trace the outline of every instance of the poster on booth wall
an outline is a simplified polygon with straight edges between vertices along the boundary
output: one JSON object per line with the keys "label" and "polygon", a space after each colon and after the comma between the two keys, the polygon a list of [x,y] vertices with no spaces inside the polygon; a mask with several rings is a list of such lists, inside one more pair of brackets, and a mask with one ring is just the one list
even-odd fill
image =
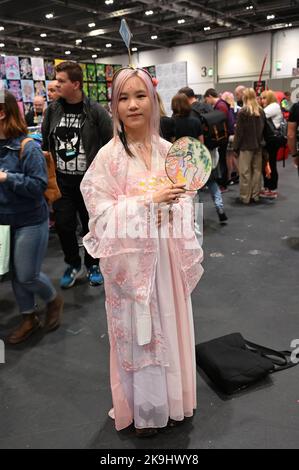
{"label": "poster on booth wall", "polygon": [[118,70],[122,68],[122,65],[118,64],[114,64],[113,67],[113,71],[114,73]]}
{"label": "poster on booth wall", "polygon": [[87,64],[87,77],[88,81],[95,82],[96,80],[96,69],[95,64]]}
{"label": "poster on booth wall", "polygon": [[98,82],[97,84],[98,96],[98,100],[101,101],[107,101],[107,88],[106,83],[104,83]]}
{"label": "poster on booth wall", "polygon": [[35,95],[42,96],[45,98],[47,97],[45,83],[44,81],[35,81],[34,84],[35,91]]}
{"label": "poster on booth wall", "polygon": [[32,70],[33,80],[44,81],[45,79],[44,59],[42,58],[36,57],[32,57],[31,60]]}
{"label": "poster on booth wall", "polygon": [[83,82],[83,91],[86,96],[89,97],[89,93],[88,84],[87,82]]}
{"label": "poster on booth wall", "polygon": [[16,56],[6,56],[5,58],[6,78],[9,80],[20,80],[19,61],[18,57]]}
{"label": "poster on booth wall", "polygon": [[105,64],[96,64],[96,70],[97,80],[101,82],[105,82],[106,81],[106,77]]}
{"label": "poster on booth wall", "polygon": [[55,65],[54,60],[44,60],[44,62],[45,76],[46,80],[51,81],[55,79]]}
{"label": "poster on booth wall", "polygon": [[20,71],[20,75],[21,79],[32,79],[32,74],[31,59],[28,57],[23,57],[19,59]]}
{"label": "poster on booth wall", "polygon": [[6,72],[5,61],[5,57],[0,56],[0,80],[5,79],[6,77]]}
{"label": "poster on booth wall", "polygon": [[24,107],[24,114],[26,115],[28,112],[33,110],[33,103],[27,102],[29,103],[23,103]]}
{"label": "poster on booth wall", "polygon": [[98,99],[97,87],[97,83],[90,83],[88,84],[89,94],[89,98],[92,100],[97,101]]}
{"label": "poster on booth wall", "polygon": [[82,70],[83,74],[83,81],[87,81],[87,74],[86,65],[85,63],[81,63],[79,64]]}
{"label": "poster on booth wall", "polygon": [[33,102],[35,93],[33,80],[21,80],[22,98],[24,103],[31,102]]}
{"label": "poster on booth wall", "polygon": [[113,76],[114,72],[113,65],[106,65],[106,72],[105,70],[106,77],[106,81],[112,81]]}
{"label": "poster on booth wall", "polygon": [[14,95],[17,101],[22,101],[22,95],[21,84],[20,80],[8,80],[8,88],[10,92]]}
{"label": "poster on booth wall", "polygon": [[112,95],[112,84],[113,83],[109,82],[107,84],[107,98],[110,102],[111,101]]}

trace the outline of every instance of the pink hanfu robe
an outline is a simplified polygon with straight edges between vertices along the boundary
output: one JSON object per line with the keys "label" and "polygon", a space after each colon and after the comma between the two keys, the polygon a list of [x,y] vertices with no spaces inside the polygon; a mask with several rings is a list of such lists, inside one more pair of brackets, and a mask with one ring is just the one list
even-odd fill
{"label": "pink hanfu robe", "polygon": [[[165,160],[170,144],[162,139],[153,137],[151,171],[147,170],[143,161],[136,153],[136,148],[131,148],[136,157],[132,158],[127,155],[119,138],[114,138],[101,149],[83,178],[81,189],[90,217],[89,227],[90,231],[84,238],[84,246],[93,257],[100,258],[100,265],[105,284],[106,307],[110,346],[110,370],[113,410],[116,429],[120,430],[134,423],[136,428],[165,427],[169,418],[179,421],[191,416],[196,406],[196,374],[194,332],[191,299],[190,295],[202,275],[202,250],[198,243],[193,230],[186,237],[183,230],[180,236],[161,237],[160,231],[150,229],[152,204],[151,196],[154,191],[170,183],[165,172]],[[188,212],[193,213],[193,198],[186,193],[177,203],[172,205],[173,220],[181,222]],[[163,205],[167,212],[170,206]]]}

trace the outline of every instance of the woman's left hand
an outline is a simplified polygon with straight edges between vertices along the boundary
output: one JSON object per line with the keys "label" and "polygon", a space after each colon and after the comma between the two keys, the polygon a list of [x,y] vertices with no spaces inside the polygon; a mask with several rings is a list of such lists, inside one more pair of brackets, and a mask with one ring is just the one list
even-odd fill
{"label": "woman's left hand", "polygon": [[2,183],[6,181],[7,177],[7,173],[2,171],[0,171],[0,183]]}

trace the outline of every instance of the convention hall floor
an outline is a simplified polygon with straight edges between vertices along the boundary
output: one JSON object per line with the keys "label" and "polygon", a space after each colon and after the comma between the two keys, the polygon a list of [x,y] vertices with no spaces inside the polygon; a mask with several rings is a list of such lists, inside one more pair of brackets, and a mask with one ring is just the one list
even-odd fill
{"label": "convention hall floor", "polygon": [[[104,288],[92,288],[84,281],[65,292],[65,312],[61,329],[46,335],[39,333],[22,345],[6,347],[6,363],[0,365],[0,448],[134,449],[139,448],[215,449],[234,448],[297,448],[299,440],[299,367],[280,372],[251,389],[232,397],[226,397],[218,393],[198,370],[197,377],[198,407],[195,416],[180,427],[162,432],[152,439],[140,440],[129,429],[117,434],[107,413],[111,406],[109,379],[109,351],[104,304]],[[204,228],[205,274],[193,294],[196,341],[200,342],[229,333],[239,331],[249,340],[278,349],[288,349],[293,339],[299,338],[298,278],[299,268],[299,179],[289,160],[284,170],[279,162],[280,182],[280,198],[276,201],[246,207],[236,204],[238,186],[232,186],[224,196],[226,209],[229,220],[227,225],[220,226],[208,192],[203,192],[204,210]],[[19,322],[19,317],[9,282],[1,282],[0,287],[0,328],[2,337]],[[63,268],[62,255],[55,235],[51,235],[48,254],[43,268],[57,284]]]}

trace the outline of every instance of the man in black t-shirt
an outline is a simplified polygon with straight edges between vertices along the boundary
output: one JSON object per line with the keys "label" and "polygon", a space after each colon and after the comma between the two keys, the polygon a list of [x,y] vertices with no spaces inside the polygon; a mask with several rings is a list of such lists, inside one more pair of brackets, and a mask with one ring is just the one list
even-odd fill
{"label": "man in black t-shirt", "polygon": [[[43,150],[51,152],[56,162],[57,176],[57,181],[62,197],[53,204],[55,215],[55,225],[64,254],[64,259],[68,266],[60,280],[60,286],[65,289],[73,286],[77,279],[82,276],[81,261],[76,231],[77,225],[77,216],[79,216],[82,227],[82,236],[89,232],[88,225],[89,218],[80,189],[80,184],[87,169],[102,146],[106,144],[112,137],[112,124],[111,119],[106,110],[98,103],[92,101],[83,94],[83,74],[80,65],[73,62],[66,61],[59,64],[56,68],[56,88],[59,98],[50,104],[45,115],[43,123]],[[99,260],[92,258],[84,248],[84,263],[88,272],[88,278],[91,285],[102,285],[103,279],[99,269]]]}
{"label": "man in black t-shirt", "polygon": [[291,154],[294,159],[294,162],[298,169],[299,172],[299,143],[297,133],[299,126],[299,103],[295,103],[292,107],[289,117],[288,124],[288,144],[290,151]]}

